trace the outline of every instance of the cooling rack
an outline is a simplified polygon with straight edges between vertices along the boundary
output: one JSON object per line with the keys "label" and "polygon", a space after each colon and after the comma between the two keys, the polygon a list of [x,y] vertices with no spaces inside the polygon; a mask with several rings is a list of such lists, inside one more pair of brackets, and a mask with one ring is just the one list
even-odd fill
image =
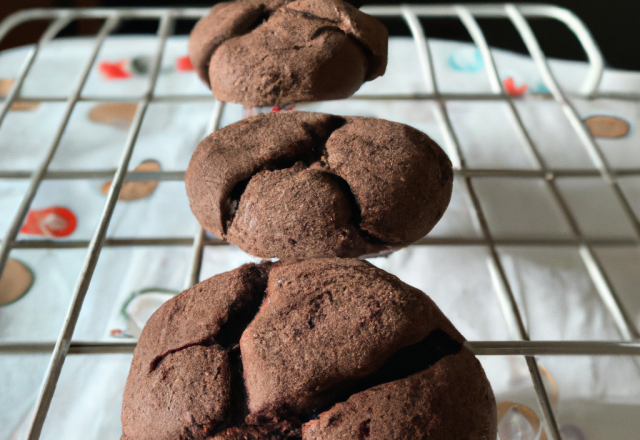
{"label": "cooling rack", "polygon": [[[456,174],[461,180],[470,197],[471,210],[481,229],[481,238],[425,237],[413,246],[479,246],[488,249],[488,265],[494,289],[514,341],[470,341],[465,344],[477,355],[523,356],[526,360],[542,414],[542,422],[550,439],[560,440],[560,432],[536,358],[541,355],[640,356],[639,332],[620,299],[593,246],[637,246],[640,239],[640,224],[618,182],[619,176],[640,175],[637,169],[614,170],[554,76],[527,19],[542,18],[558,20],[574,33],[588,57],[588,70],[577,97],[589,99],[601,98],[640,101],[640,94],[618,93],[600,93],[599,87],[604,71],[604,62],[596,44],[582,22],[569,11],[554,6],[525,4],[489,4],[485,5],[427,6],[375,6],[361,8],[372,16],[402,18],[408,26],[418,51],[421,73],[430,93],[406,95],[358,95],[350,98],[376,100],[409,99],[435,103],[436,117]],[[123,183],[133,181],[182,181],[184,171],[163,171],[153,172],[127,171],[145,113],[151,103],[159,101],[185,102],[208,99],[213,105],[209,131],[218,128],[224,104],[209,97],[178,95],[156,97],[154,92],[167,39],[174,31],[176,20],[201,18],[208,9],[132,9],[38,9],[23,11],[13,15],[0,24],[0,41],[12,29],[25,22],[44,19],[52,21],[37,44],[31,48],[8,95],[0,107],[0,125],[15,101],[65,102],[65,109],[52,143],[45,149],[39,167],[30,171],[0,171],[0,179],[29,179],[29,186],[8,231],[0,244],[0,273],[12,249],[81,248],[88,251],[57,341],[49,343],[0,343],[0,353],[52,353],[30,426],[28,440],[39,438],[65,359],[69,355],[89,355],[113,353],[132,353],[136,343],[76,342],[71,339],[102,248],[108,247],[151,246],[192,246],[192,257],[185,283],[187,288],[198,282],[204,247],[227,244],[206,235],[201,227],[193,238],[176,237],[148,238],[107,238],[106,233]],[[83,88],[105,40],[123,20],[132,19],[159,20],[155,51],[151,61],[146,90],[139,100],[117,168],[92,171],[72,170],[48,170],[75,106],[79,101],[133,101],[129,98],[113,96],[103,97],[82,95]],[[591,279],[623,338],[619,341],[530,341],[522,310],[516,299],[497,246],[541,246],[572,246],[577,248]],[[556,101],[595,167],[587,169],[558,169],[549,167],[517,111],[513,96],[507,92],[499,77],[494,58],[478,23],[477,18],[502,18],[510,21],[519,33],[548,91],[537,94],[536,98]],[[543,179],[571,230],[571,238],[542,237],[533,239],[493,238],[474,184],[475,180],[483,177],[504,178]],[[17,236],[40,184],[45,179],[108,179],[113,179],[97,226],[90,241],[19,240]],[[451,100],[464,101],[492,100],[506,103],[538,167],[534,170],[499,168],[474,168],[467,165],[445,104]],[[71,94],[65,98],[38,96],[22,97],[19,92],[41,48],[71,22],[79,19],[100,19],[104,21],[94,40],[93,47]],[[432,54],[420,18],[456,18],[465,26],[481,56],[489,79],[490,93],[440,93],[436,79]],[[611,190],[633,228],[634,237],[630,239],[604,239],[585,235],[556,182],[557,177],[600,177]]]}

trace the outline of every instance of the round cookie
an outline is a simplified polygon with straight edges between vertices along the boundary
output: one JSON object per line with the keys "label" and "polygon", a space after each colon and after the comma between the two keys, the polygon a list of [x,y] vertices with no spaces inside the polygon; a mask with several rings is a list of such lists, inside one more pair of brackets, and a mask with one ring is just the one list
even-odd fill
{"label": "round cookie", "polygon": [[194,152],[186,174],[185,183],[192,211],[202,226],[219,237],[229,240],[248,253],[264,258],[294,259],[324,257],[354,257],[388,251],[406,246],[427,234],[442,216],[450,200],[453,180],[451,163],[440,147],[422,132],[406,125],[373,118],[337,116],[303,112],[279,112],[254,116],[218,130],[203,140]]}
{"label": "round cookie", "polygon": [[210,86],[216,99],[253,106],[285,105],[296,102],[345,98],[353,94],[363,83],[384,74],[387,58],[388,31],[379,21],[341,0],[239,0],[216,4],[207,16],[197,23],[190,36],[189,51],[191,61],[200,78]]}
{"label": "round cookie", "polygon": [[353,438],[353,432],[365,432],[370,440],[427,438],[433,440],[458,438],[490,440],[496,437],[496,408],[493,394],[478,360],[462,345],[464,339],[425,294],[366,262],[350,259],[319,259],[290,262],[249,264],[203,282],[167,301],[150,319],[137,345],[125,390],[122,415],[124,439],[250,439],[261,440]]}

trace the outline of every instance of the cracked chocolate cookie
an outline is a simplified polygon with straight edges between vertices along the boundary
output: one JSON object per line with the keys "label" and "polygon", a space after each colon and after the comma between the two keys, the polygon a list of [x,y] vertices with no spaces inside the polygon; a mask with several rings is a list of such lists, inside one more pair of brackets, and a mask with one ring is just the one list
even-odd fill
{"label": "cracked chocolate cookie", "polygon": [[123,440],[199,439],[256,440],[368,439],[375,440],[444,439],[494,440],[496,436],[496,405],[491,389],[478,360],[461,344],[465,341],[427,295],[366,262],[352,259],[317,259],[292,262],[249,264],[209,279],[167,301],[149,320],[136,348],[124,394],[122,416]]}
{"label": "cracked chocolate cookie", "polygon": [[216,99],[229,102],[237,102],[249,106],[285,105],[297,102],[346,98],[354,93],[362,84],[384,74],[387,60],[388,31],[379,21],[341,0],[240,0],[216,4],[207,16],[197,23],[190,36],[189,51],[191,61],[201,79],[210,86]]}
{"label": "cracked chocolate cookie", "polygon": [[426,235],[442,216],[450,201],[453,179],[451,163],[439,146],[423,133],[406,125],[373,118],[337,116],[296,111],[264,114],[240,121],[213,133],[202,141],[193,154],[186,175],[185,182],[192,212],[205,229],[235,244],[248,253],[264,258],[296,259],[318,257],[354,257],[390,251],[408,245]]}

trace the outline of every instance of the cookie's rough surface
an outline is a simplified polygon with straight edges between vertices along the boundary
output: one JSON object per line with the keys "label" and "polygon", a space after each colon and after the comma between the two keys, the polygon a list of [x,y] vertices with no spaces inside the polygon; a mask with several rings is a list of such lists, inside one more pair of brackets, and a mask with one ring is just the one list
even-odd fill
{"label": "cookie's rough surface", "polygon": [[480,363],[465,347],[459,354],[445,357],[430,368],[403,379],[377,386],[354,395],[345,402],[336,404],[333,408],[320,415],[318,420],[309,421],[303,428],[303,439],[310,440],[393,439],[472,439],[494,440],[496,436],[496,408],[493,394],[488,382],[470,379],[484,374]]}
{"label": "cookie's rough surface", "polygon": [[223,101],[237,102],[250,106],[282,105],[304,101],[346,98],[353,93],[365,82],[384,74],[387,58],[388,31],[379,21],[341,0],[238,0],[215,5],[207,16],[197,23],[191,34],[189,52],[192,63],[198,74],[211,88],[216,98]]}
{"label": "cookie's rough surface", "polygon": [[322,257],[353,257],[387,251],[405,246],[427,234],[442,216],[450,200],[453,180],[451,164],[443,150],[425,134],[406,125],[373,118],[336,116],[303,112],[281,112],[260,115],[238,122],[215,132],[203,140],[193,154],[185,179],[191,209],[202,226],[219,237],[227,239],[249,253],[264,258],[292,259]]}
{"label": "cookie's rough surface", "polygon": [[247,389],[249,410],[254,413],[286,407],[297,413],[309,413],[322,404],[323,395],[337,385],[356,380],[374,372],[397,350],[422,340],[435,330],[443,330],[461,343],[463,339],[429,298],[424,293],[403,283],[395,277],[361,260],[319,259],[274,266],[270,273],[268,287],[268,303],[256,316],[243,334],[239,344],[243,354],[245,385]]}
{"label": "cookie's rough surface", "polygon": [[122,415],[124,439],[198,439],[237,440],[332,439],[353,438],[353,432],[368,432],[367,438],[374,440],[424,438],[434,440],[456,438],[491,440],[496,436],[495,403],[489,384],[477,360],[461,345],[464,339],[426,295],[364,261],[343,259],[319,259],[306,261],[250,264],[202,282],[165,303],[152,317],[140,337],[125,390]]}
{"label": "cookie's rough surface", "polygon": [[230,399],[230,374],[227,353],[218,345],[206,346],[191,346],[165,356],[159,364],[152,370],[143,367],[135,369],[132,367],[124,394],[122,420],[125,438],[138,439],[155,439],[202,438],[215,432],[227,419]]}
{"label": "cookie's rough surface", "polygon": [[253,317],[263,298],[269,262],[260,266],[247,265],[204,281],[168,301],[154,313],[143,330],[135,351],[123,398],[122,421],[124,439],[151,440],[200,439],[214,434],[236,416],[237,396],[232,396],[233,376],[237,367],[237,350],[232,350],[239,337],[236,326],[246,325],[246,316]]}

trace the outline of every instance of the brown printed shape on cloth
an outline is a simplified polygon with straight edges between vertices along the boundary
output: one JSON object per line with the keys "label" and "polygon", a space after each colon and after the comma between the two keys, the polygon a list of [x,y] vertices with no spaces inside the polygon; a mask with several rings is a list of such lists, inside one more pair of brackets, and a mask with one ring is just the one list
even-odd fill
{"label": "brown printed shape on cloth", "polygon": [[362,84],[384,74],[387,58],[388,32],[379,21],[342,0],[274,0],[270,1],[240,0],[215,5],[208,15],[197,23],[190,36],[190,59],[200,77],[211,87],[215,97],[221,101],[237,102],[250,106],[284,105],[296,102],[344,98],[353,94]]}
{"label": "brown printed shape on cloth", "polygon": [[[159,183],[158,181],[134,181],[123,183],[118,196],[118,200],[125,201],[133,201],[142,199],[150,196],[156,189]],[[134,172],[154,172],[161,171],[161,167],[158,161],[151,159],[142,162],[137,166],[135,167]],[[108,195],[111,187],[112,181],[109,181],[101,187],[101,194]]]}
{"label": "brown printed shape on cloth", "polygon": [[5,267],[0,272],[0,307],[16,301],[26,294],[32,286],[34,281],[34,275],[31,269],[23,262],[11,258],[6,261]]}
{"label": "brown printed shape on cloth", "polygon": [[293,259],[323,257],[354,257],[392,250],[408,245],[426,235],[443,215],[451,196],[453,175],[450,161],[440,147],[425,134],[406,125],[373,118],[348,117],[302,112],[280,112],[259,115],[238,122],[215,132],[203,140],[194,152],[186,174],[185,183],[192,211],[202,226],[219,237],[229,240],[248,253],[265,258]]}
{"label": "brown printed shape on cloth", "polygon": [[[176,296],[155,313],[145,328],[136,349],[124,395],[122,416],[124,439],[190,439],[213,438],[217,440],[343,438],[340,429],[335,435],[324,421],[342,412],[345,423],[359,423],[355,408],[378,395],[380,388],[390,396],[385,413],[382,407],[366,409],[373,440],[423,438],[436,440],[452,438],[440,426],[453,424],[464,410],[466,419],[474,422],[459,426],[460,438],[485,439],[487,433],[495,435],[495,402],[486,378],[476,359],[462,348],[463,338],[427,296],[367,262],[341,259],[321,259],[305,261],[251,264],[214,277]],[[413,423],[429,428],[429,436],[385,436],[388,415],[402,411],[411,404]],[[421,400],[409,389],[419,385],[433,400]],[[451,397],[441,391],[451,385]],[[315,412],[320,414],[318,421],[310,420]],[[460,396],[462,385],[469,395]],[[461,365],[449,364],[460,358]],[[455,402],[462,407],[449,409]]]}
{"label": "brown printed shape on cloth", "polygon": [[[37,101],[14,101],[11,106],[10,111],[34,111],[38,109],[41,103]],[[4,98],[9,95],[10,92],[15,83],[15,80],[8,78],[0,78],[0,98]]]}

